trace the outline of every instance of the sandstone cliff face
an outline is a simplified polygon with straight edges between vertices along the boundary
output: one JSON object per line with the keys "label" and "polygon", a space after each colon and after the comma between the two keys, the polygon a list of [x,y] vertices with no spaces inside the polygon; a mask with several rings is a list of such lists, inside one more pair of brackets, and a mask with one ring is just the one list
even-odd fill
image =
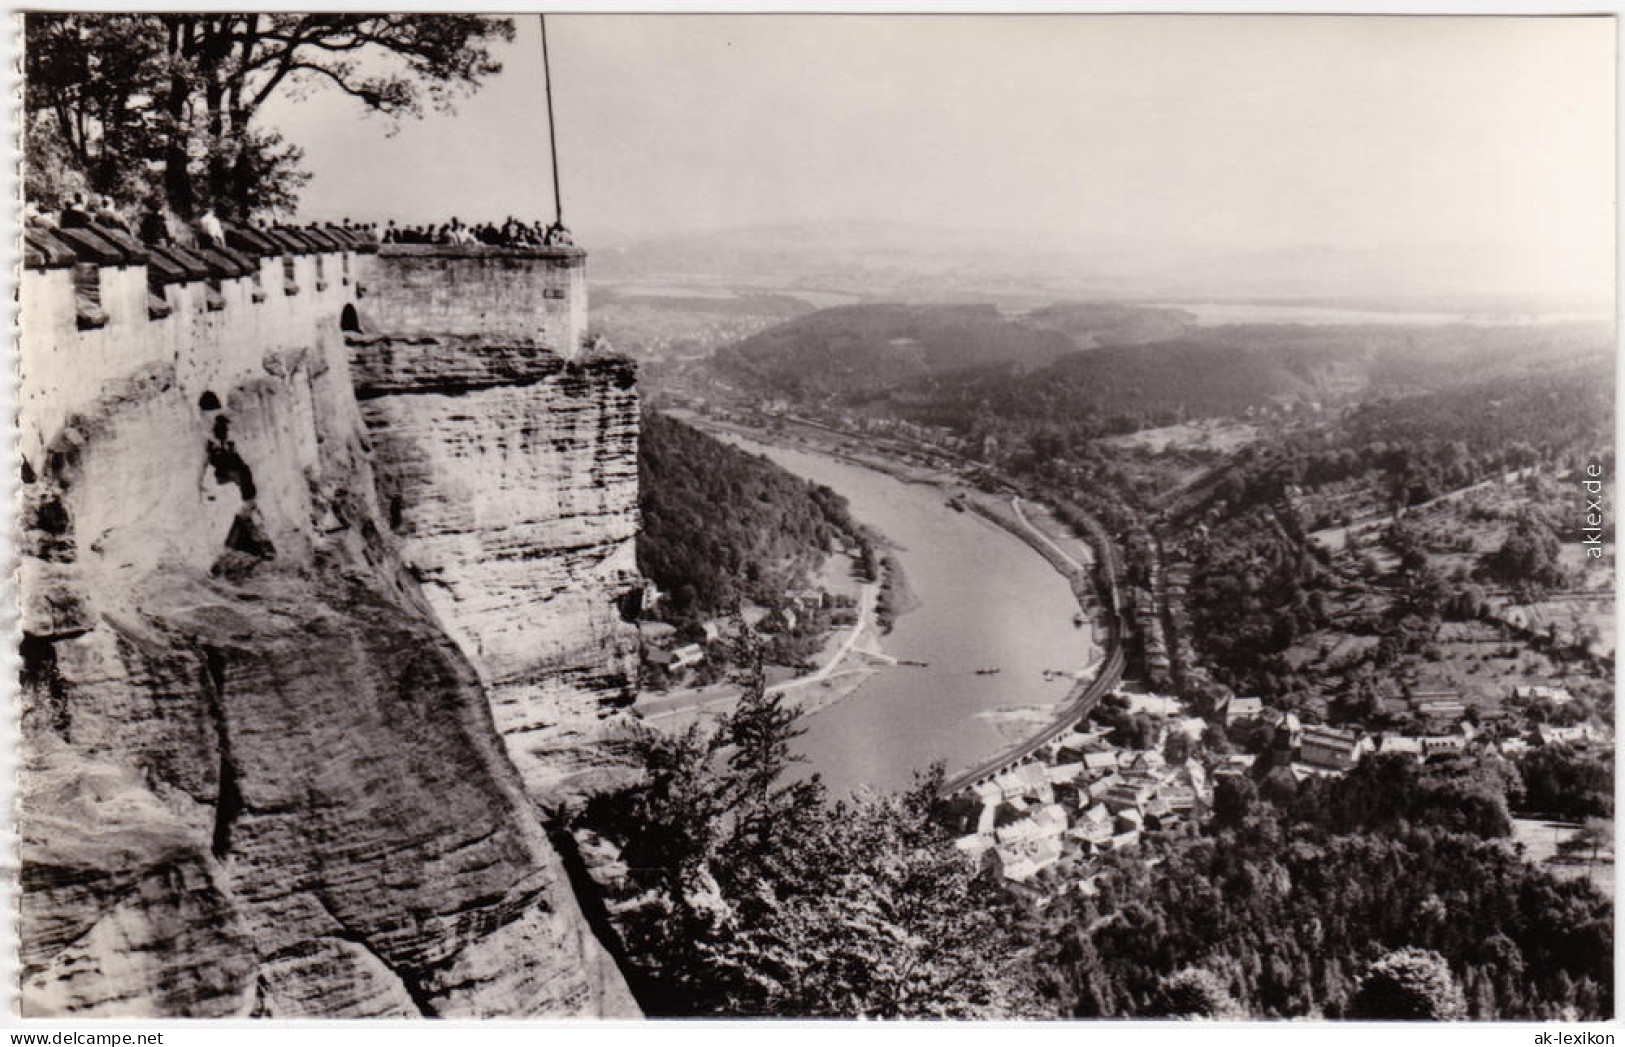
{"label": "sandstone cliff face", "polygon": [[[99,385],[68,418],[28,429],[19,552],[25,629],[20,792],[23,1006],[26,1015],[615,1015],[636,1013],[622,980],[591,933],[495,728],[477,673],[436,619],[436,611],[399,557],[334,319],[308,347],[236,352],[237,365],[209,369],[207,397],[183,361],[149,363]],[[594,499],[586,493],[561,494],[555,540],[581,537],[580,564],[548,569],[549,586],[616,571],[612,553],[594,563]],[[566,440],[583,427],[614,426],[623,406],[588,407],[543,440]],[[74,364],[55,347],[24,346],[24,381]],[[553,665],[576,665],[572,640],[560,636],[549,650]],[[548,482],[546,474],[514,473],[514,482]]]}
{"label": "sandstone cliff face", "polygon": [[369,434],[387,515],[406,562],[438,617],[474,665],[487,691],[499,731],[533,798],[549,807],[610,784],[632,771],[617,753],[623,708],[630,703],[636,663],[636,631],[622,620],[617,605],[642,584],[636,574],[634,542],[637,525],[637,401],[630,364],[610,357],[570,361],[521,339],[470,339],[439,335],[412,339],[377,337],[351,339],[352,378]]}

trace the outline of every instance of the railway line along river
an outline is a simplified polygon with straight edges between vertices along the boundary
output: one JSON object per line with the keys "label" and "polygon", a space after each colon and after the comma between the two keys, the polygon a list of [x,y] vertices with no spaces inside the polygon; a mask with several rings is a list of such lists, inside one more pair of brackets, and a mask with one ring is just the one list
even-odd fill
{"label": "railway line along river", "polygon": [[999,712],[1012,707],[1049,707],[1062,700],[1092,649],[1088,627],[1074,624],[1078,608],[1065,579],[1030,546],[978,515],[949,508],[942,488],[910,482],[827,455],[773,445],[713,430],[714,434],[748,451],[764,455],[792,473],[825,485],[848,498],[853,517],[885,535],[917,602],[883,639],[885,654],[909,664],[883,665],[850,696],[806,716],[797,749],[837,796],[866,783],[886,790],[907,787],[914,773],[941,758],[951,773],[994,754],[1039,726],[1042,716],[1012,718]]}

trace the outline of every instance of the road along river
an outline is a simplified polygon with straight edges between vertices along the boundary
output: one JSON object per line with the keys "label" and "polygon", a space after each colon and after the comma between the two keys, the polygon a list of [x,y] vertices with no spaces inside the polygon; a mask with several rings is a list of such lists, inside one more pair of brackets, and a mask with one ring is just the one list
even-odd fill
{"label": "road along river", "polygon": [[854,518],[885,535],[917,602],[883,640],[884,653],[908,664],[882,665],[853,695],[806,716],[797,748],[837,796],[866,783],[886,790],[907,787],[914,772],[943,759],[951,773],[1006,748],[1042,718],[1000,718],[998,709],[1054,705],[1061,700],[1087,659],[1089,629],[1073,624],[1078,607],[1064,578],[1027,544],[974,513],[954,511],[939,487],[912,483],[826,455],[771,445],[712,429],[713,434],[846,496]]}

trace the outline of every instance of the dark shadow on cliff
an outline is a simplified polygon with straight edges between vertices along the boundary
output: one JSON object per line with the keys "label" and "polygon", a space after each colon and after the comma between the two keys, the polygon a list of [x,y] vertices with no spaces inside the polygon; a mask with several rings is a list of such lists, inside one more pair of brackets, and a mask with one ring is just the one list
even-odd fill
{"label": "dark shadow on cliff", "polygon": [[656,996],[642,971],[634,964],[612,920],[600,889],[592,877],[578,843],[569,828],[553,813],[545,818],[544,825],[549,839],[560,858],[570,887],[593,934],[618,968],[639,1008],[646,1014],[653,1014],[649,1004]]}

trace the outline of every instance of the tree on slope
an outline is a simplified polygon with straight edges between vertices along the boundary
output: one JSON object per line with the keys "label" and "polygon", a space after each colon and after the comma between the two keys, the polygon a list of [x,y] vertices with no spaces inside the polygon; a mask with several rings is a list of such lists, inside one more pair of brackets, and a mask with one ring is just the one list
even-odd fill
{"label": "tree on slope", "polygon": [[1351,1017],[1366,1019],[1434,1020],[1455,1020],[1466,1016],[1465,998],[1443,957],[1431,950],[1406,947],[1389,953],[1371,964],[1351,1003]]}
{"label": "tree on slope", "polygon": [[1033,1013],[1009,909],[983,874],[959,853],[931,814],[940,773],[900,796],[866,794],[830,805],[816,777],[786,782],[785,773],[795,761],[789,745],[801,730],[780,697],[767,694],[757,673],[733,714],[713,734],[695,730],[674,737],[649,730],[637,743],[648,771],[641,786],[590,804],[583,823],[619,845],[629,880],[618,927],[632,964],[635,990],[647,1012],[666,1016],[999,1017]]}
{"label": "tree on slope", "polygon": [[1176,1018],[1226,1020],[1242,1020],[1247,1016],[1218,976],[1207,970],[1188,966],[1165,978],[1162,983],[1156,1008],[1159,1013]]}

